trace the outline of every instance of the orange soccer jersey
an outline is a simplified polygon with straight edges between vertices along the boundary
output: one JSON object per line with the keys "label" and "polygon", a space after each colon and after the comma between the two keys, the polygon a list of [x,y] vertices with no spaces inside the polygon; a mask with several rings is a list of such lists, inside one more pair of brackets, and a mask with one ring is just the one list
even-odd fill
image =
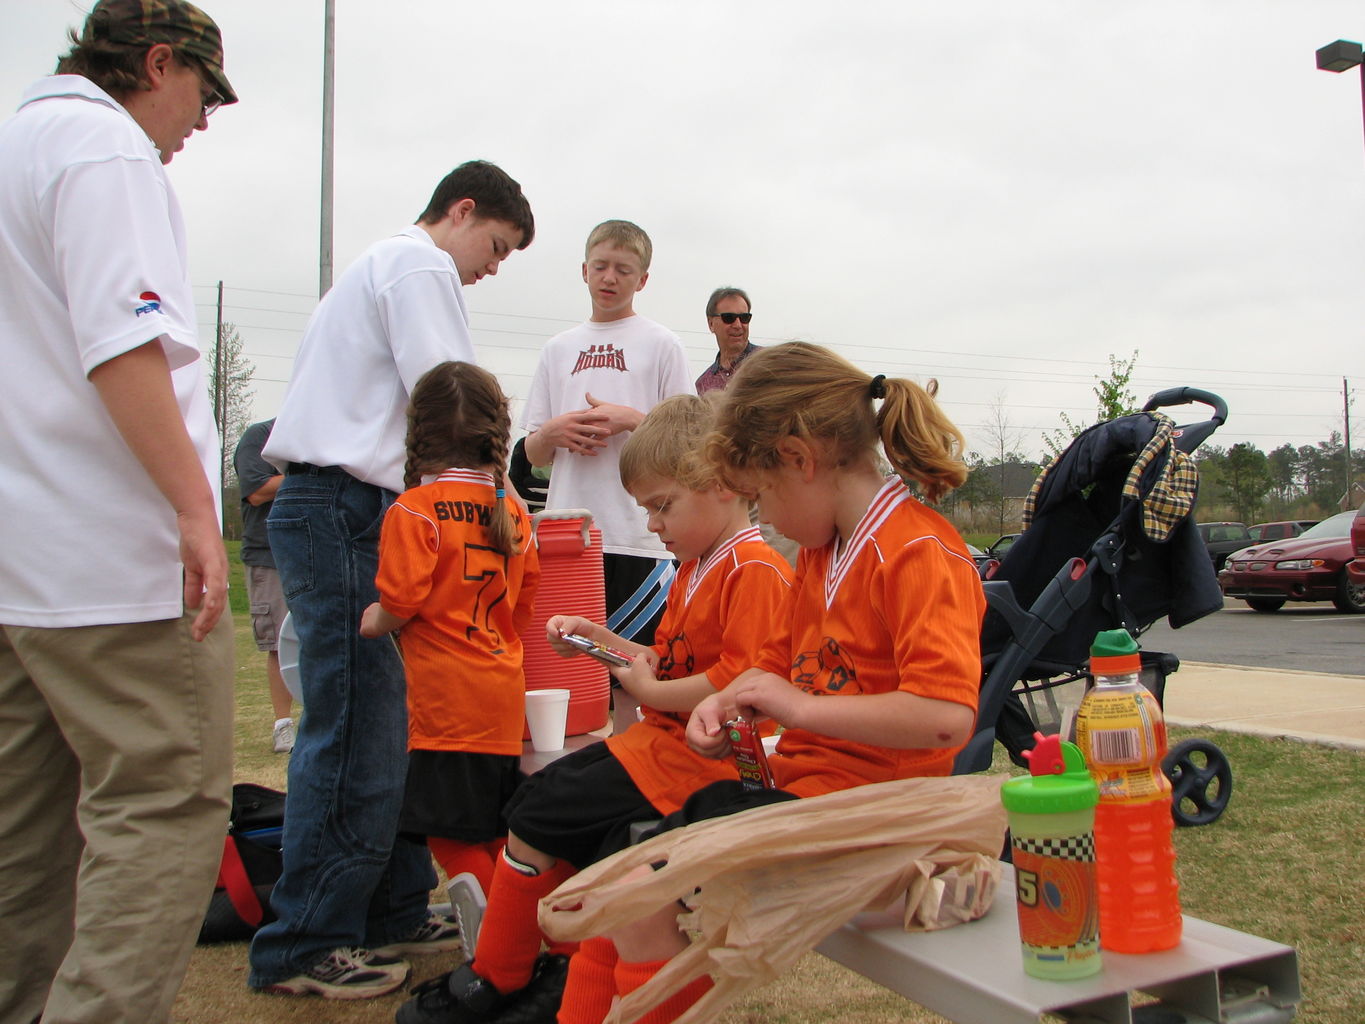
{"label": "orange soccer jersey", "polygon": [[[763,541],[756,527],[746,527],[724,543],[702,564],[695,559],[681,566],[671,587],[654,648],[659,653],[658,678],[679,678],[704,672],[714,687],[722,690],[736,675],[750,667],[769,634],[790,589],[790,570],[785,560]],[[688,716],[643,707],[644,721],[607,740],[610,750],[648,801],[662,813],[673,813],[692,792],[718,780],[736,778],[732,761],[704,758],[688,749],[684,734]]]}
{"label": "orange soccer jersey", "polygon": [[[819,550],[803,549],[798,563],[788,621],[761,653],[759,667],[788,677],[805,691],[830,697],[902,691],[976,708],[981,674],[979,636],[985,605],[979,574],[961,538],[948,522],[913,498],[904,484],[894,478],[879,491],[841,552],[833,541]],[[892,749],[838,739],[799,729],[785,730],[770,762],[777,786],[803,797],[907,777],[951,774],[954,749]]]}
{"label": "orange soccer jersey", "polygon": [[412,619],[400,632],[407,681],[410,749],[514,755],[521,754],[525,688],[520,631],[529,621],[539,576],[538,554],[529,542],[521,555],[507,556],[489,545],[486,526],[499,503],[515,515],[522,537],[530,539],[528,519],[516,502],[496,499],[493,478],[484,471],[447,468],[434,482],[405,491],[387,512],[382,528],[377,585],[382,606],[396,616]]}

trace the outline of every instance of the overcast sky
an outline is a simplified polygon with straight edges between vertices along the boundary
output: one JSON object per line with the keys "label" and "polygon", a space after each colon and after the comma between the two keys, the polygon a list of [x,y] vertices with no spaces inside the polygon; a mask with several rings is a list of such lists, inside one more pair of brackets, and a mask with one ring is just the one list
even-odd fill
{"label": "overcast sky", "polygon": [[[804,3],[791,0],[652,2],[337,0],[335,261],[338,273],[371,242],[413,222],[443,174],[470,157],[495,160],[522,183],[538,221],[536,242],[467,294],[481,357],[515,397],[524,396],[542,341],[590,312],[579,270],[587,231],[611,216],[639,222],[656,245],[651,277],[635,308],[678,332],[698,373],[715,357],[703,303],[717,284],[744,286],[755,302],[754,341],[806,339],[835,347],[870,372],[940,380],[940,398],[976,448],[990,448],[998,408],[1031,455],[1063,411],[1089,422],[1109,356],[1138,354],[1137,395],[1184,383],[1224,394],[1232,412],[1216,443],[1311,444],[1342,428],[1342,377],[1365,383],[1365,155],[1360,74],[1316,71],[1313,51],[1334,39],[1365,37],[1365,10],[1357,0],[1134,0],[1126,4],[1000,0]],[[169,167],[187,216],[203,341],[211,342],[216,281],[225,284],[225,317],[239,325],[257,370],[256,415],[277,411],[300,334],[316,296],[323,0],[204,0],[225,34],[226,69],[242,102],[219,112]],[[10,111],[29,82],[50,71],[87,5],[70,0],[4,0],[0,98]],[[1352,447],[1365,444],[1365,421],[1356,402]]]}

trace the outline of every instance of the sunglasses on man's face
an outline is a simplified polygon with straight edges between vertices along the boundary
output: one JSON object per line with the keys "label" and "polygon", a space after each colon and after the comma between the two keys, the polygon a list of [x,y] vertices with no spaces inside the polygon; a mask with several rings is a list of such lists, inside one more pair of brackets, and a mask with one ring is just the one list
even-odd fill
{"label": "sunglasses on man's face", "polygon": [[737,320],[741,323],[746,325],[750,323],[752,316],[751,312],[725,312],[713,314],[722,320],[725,325],[731,325]]}

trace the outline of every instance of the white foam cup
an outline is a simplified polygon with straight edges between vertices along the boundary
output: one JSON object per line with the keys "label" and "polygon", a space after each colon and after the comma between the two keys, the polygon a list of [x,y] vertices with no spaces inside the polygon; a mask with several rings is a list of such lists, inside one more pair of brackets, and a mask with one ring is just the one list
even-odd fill
{"label": "white foam cup", "polygon": [[551,752],[563,749],[568,708],[571,691],[567,689],[537,689],[526,692],[526,716],[534,750],[540,752]]}
{"label": "white foam cup", "polygon": [[299,670],[299,643],[292,619],[292,614],[287,612],[279,627],[277,640],[278,656],[281,674],[287,690],[296,702],[303,703]]}

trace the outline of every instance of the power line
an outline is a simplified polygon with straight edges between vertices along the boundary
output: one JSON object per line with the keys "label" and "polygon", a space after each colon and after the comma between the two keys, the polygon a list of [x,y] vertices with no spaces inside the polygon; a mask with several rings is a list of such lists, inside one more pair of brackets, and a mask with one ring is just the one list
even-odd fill
{"label": "power line", "polygon": [[[895,363],[920,373],[950,370],[973,372],[989,368],[938,363],[918,364],[911,357],[915,355],[983,359],[991,363],[1008,362],[1044,363],[1077,368],[1059,375],[1054,371],[1010,366],[1010,380],[1022,373],[1043,382],[1070,384],[1096,380],[1096,369],[1103,367],[1096,361],[1029,355],[1015,355],[964,350],[943,350],[928,348],[910,348],[874,342],[861,342],[856,345],[836,344],[829,346],[839,350],[857,349],[861,351],[894,353]],[[1241,382],[1227,381],[1228,376],[1253,378],[1246,386],[1269,383],[1281,384],[1286,377],[1332,380],[1332,384],[1309,389],[1337,394],[1337,374],[1302,371],[1247,370],[1223,367],[1210,368],[1152,364],[1143,367],[1143,373],[1168,372],[1183,374],[1218,374],[1225,387]],[[496,317],[575,325],[579,319],[476,309],[471,309],[471,317]],[[273,313],[291,316],[311,316],[311,310],[284,309],[272,307],[225,304],[225,309]],[[477,332],[545,339],[545,333],[475,325]],[[315,300],[308,294],[237,287],[241,291]],[[256,324],[237,324],[248,329],[282,331],[300,329]],[[673,329],[680,336],[709,337],[709,332],[690,329]],[[756,341],[768,344],[782,343],[786,338],[759,336]],[[213,303],[197,303],[210,309]]]}

